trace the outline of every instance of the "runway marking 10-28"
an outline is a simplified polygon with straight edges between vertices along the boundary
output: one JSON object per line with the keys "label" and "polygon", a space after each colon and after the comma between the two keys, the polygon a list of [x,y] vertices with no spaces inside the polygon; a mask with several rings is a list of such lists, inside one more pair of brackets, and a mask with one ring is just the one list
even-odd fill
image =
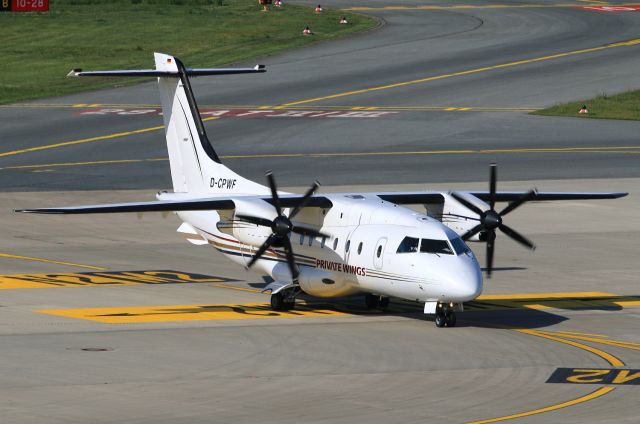
{"label": "runway marking 10-28", "polygon": [[148,284],[213,283],[234,281],[228,278],[216,276],[212,276],[168,270],[160,270],[158,271],[126,271],[104,272],[68,273],[42,274],[10,274],[0,275],[0,290],[67,287],[108,286],[118,286]]}

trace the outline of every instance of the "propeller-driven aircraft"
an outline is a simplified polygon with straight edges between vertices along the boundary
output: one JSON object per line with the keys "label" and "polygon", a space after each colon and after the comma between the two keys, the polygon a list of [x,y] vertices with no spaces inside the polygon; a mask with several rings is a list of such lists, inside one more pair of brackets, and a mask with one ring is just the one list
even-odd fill
{"label": "propeller-driven aircraft", "polygon": [[[244,178],[224,165],[207,137],[190,83],[190,77],[199,76],[265,72],[264,67],[228,69],[187,69],[177,57],[155,53],[155,69],[83,72],[75,69],[69,76],[145,76],[158,78],[173,188],[173,192],[159,192],[156,201],[17,210],[24,213],[72,214],[138,212],[175,212],[183,222],[177,230],[192,243],[198,245],[211,245],[237,264],[271,276],[274,280],[264,288],[271,296],[271,309],[287,310],[295,307],[295,299],[302,293],[321,298],[332,298],[363,293],[368,308],[385,308],[392,297],[424,303],[424,313],[434,315],[437,327],[456,326],[456,311],[463,311],[463,302],[471,301],[481,294],[483,286],[482,268],[465,241],[486,242],[487,259],[486,272],[491,277],[497,229],[528,249],[536,248],[532,242],[503,222],[504,217],[526,202],[589,199],[612,199],[622,197],[628,193],[542,192],[535,190],[519,192],[497,191],[496,165],[491,165],[489,191],[436,191],[337,193],[318,195],[319,182],[313,183],[303,196],[278,190],[274,175],[268,172],[266,186]],[[507,202],[507,206],[499,212],[495,208],[496,202]],[[425,213],[411,209],[409,205],[423,205]]]}

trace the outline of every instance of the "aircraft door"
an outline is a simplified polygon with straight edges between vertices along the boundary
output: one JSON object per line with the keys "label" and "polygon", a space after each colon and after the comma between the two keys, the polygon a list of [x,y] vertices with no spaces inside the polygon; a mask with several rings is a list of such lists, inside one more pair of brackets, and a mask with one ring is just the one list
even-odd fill
{"label": "aircraft door", "polygon": [[380,270],[383,266],[384,253],[387,241],[387,237],[383,237],[378,240],[373,255],[374,255],[373,260],[374,265],[376,269]]}
{"label": "aircraft door", "polygon": [[357,214],[357,222],[354,216],[350,216],[350,221],[353,221],[353,224],[355,224],[355,228],[349,233],[345,241],[344,252],[344,262],[349,264],[349,258],[353,249],[357,247],[353,244],[358,244],[356,240],[362,214]]}

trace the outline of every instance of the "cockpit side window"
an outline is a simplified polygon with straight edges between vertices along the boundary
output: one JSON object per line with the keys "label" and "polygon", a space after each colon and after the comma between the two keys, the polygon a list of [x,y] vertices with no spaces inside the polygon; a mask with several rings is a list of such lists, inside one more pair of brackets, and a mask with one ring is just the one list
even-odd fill
{"label": "cockpit side window", "polygon": [[466,244],[460,237],[456,237],[451,239],[450,240],[451,244],[453,247],[457,255],[461,255],[462,254],[470,251],[469,247]]}
{"label": "cockpit side window", "polygon": [[397,253],[408,253],[417,252],[418,250],[419,240],[420,239],[407,236],[403,240],[400,244],[397,250]]}
{"label": "cockpit side window", "polygon": [[422,239],[420,246],[420,252],[424,253],[441,254],[453,255],[454,252],[446,240]]}

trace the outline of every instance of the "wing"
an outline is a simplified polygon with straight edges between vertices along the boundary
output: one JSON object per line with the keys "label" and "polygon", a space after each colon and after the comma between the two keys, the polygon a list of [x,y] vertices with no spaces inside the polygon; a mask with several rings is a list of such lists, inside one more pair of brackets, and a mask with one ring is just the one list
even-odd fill
{"label": "wing", "polygon": [[[400,204],[440,204],[445,202],[445,196],[450,192],[423,191],[425,192],[406,192],[384,193],[376,193],[377,196],[383,200],[393,203]],[[535,201],[583,200],[596,199],[615,199],[627,196],[629,194],[622,192],[536,192],[530,200]],[[507,192],[496,192],[496,201],[501,202],[509,202],[518,200],[529,192],[523,191],[511,191]],[[466,193],[484,201],[488,201],[490,196],[489,191],[461,191],[457,193]]]}
{"label": "wing", "polygon": [[[161,200],[153,201],[109,204],[59,207],[52,208],[20,209],[15,210],[15,212],[27,213],[50,214],[83,214],[106,213],[149,212],[201,211],[204,210],[233,210],[236,206],[233,198],[217,198],[190,199],[180,200]],[[314,196],[304,207],[309,207],[332,208],[332,202],[327,198],[322,196]],[[283,195],[281,199],[281,203],[283,207],[296,207],[301,201],[304,196],[290,195]],[[272,203],[271,198],[261,197],[243,196],[244,199],[257,199]]]}

